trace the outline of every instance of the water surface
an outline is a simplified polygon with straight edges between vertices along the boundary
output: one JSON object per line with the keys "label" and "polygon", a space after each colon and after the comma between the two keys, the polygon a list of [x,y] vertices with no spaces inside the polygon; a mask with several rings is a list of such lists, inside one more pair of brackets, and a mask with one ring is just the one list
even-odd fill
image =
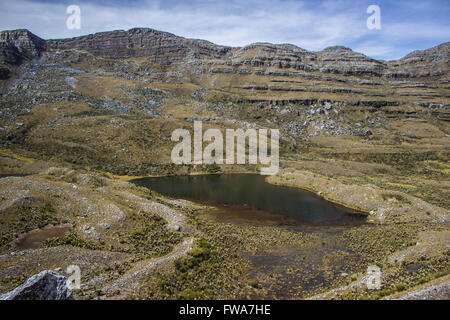
{"label": "water surface", "polygon": [[229,219],[252,220],[256,222],[269,221],[273,223],[287,225],[299,223],[322,224],[334,224],[363,223],[365,215],[327,201],[313,193],[295,188],[273,185],[266,182],[263,176],[252,174],[229,174],[224,175],[173,176],[169,177],[145,178],[133,180],[135,184],[146,187],[164,195],[176,198],[182,198],[216,206],[226,210],[227,214],[222,218]]}
{"label": "water surface", "polygon": [[24,234],[16,240],[16,247],[21,250],[31,249],[35,249],[41,247],[45,240],[55,237],[61,237],[68,234],[72,226],[68,224],[64,224],[62,225],[49,225],[42,228],[31,231]]}

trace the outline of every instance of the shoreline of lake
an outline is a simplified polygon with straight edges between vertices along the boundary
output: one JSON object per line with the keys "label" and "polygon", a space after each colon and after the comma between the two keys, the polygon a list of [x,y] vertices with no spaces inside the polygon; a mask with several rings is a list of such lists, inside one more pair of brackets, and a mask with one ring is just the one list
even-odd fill
{"label": "shoreline of lake", "polygon": [[209,178],[214,175],[192,175],[157,177],[149,177],[131,180],[130,182],[140,186],[146,187],[167,197],[188,200],[204,205],[215,207],[240,221],[247,220],[257,221],[261,219],[271,221],[278,221],[280,225],[285,225],[289,221],[288,225],[297,226],[305,224],[318,225],[350,225],[359,224],[366,219],[366,215],[362,212],[327,200],[313,192],[289,186],[281,186],[268,183],[265,177],[255,174],[251,175],[247,174],[216,174],[216,178]]}

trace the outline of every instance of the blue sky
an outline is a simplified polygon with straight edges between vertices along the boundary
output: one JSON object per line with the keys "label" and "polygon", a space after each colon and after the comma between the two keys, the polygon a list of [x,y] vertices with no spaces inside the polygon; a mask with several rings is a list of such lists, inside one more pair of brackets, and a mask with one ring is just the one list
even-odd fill
{"label": "blue sky", "polygon": [[[231,0],[227,1],[209,0],[191,0],[187,1],[173,0],[88,1],[20,0],[10,1],[0,0],[0,30],[26,28],[44,39],[69,37],[104,31],[137,27],[148,27],[173,33],[184,37],[205,39],[221,45],[242,46],[256,42],[290,43],[309,50],[317,51],[331,45],[343,45],[377,59],[397,59],[416,49],[425,49],[450,40],[450,0],[377,0],[313,0],[309,1],[291,0]],[[71,30],[66,27],[66,7],[76,3],[81,9],[81,30]],[[366,25],[366,21],[369,16],[366,12],[368,5],[378,5],[381,10],[381,30],[369,30]]]}

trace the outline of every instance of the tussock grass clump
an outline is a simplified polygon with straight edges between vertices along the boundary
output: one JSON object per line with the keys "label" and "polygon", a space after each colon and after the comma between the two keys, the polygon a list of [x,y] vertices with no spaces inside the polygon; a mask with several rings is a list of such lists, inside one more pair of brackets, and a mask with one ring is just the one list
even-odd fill
{"label": "tussock grass clump", "polygon": [[93,250],[97,250],[102,249],[102,246],[95,243],[94,242],[85,240],[79,237],[75,232],[71,232],[69,235],[62,237],[56,238],[52,238],[48,239],[44,242],[44,246],[48,248],[63,245],[70,245],[76,247]]}
{"label": "tussock grass clump", "polygon": [[125,244],[127,249],[123,249],[123,251],[134,254],[137,258],[142,259],[158,256],[166,255],[172,251],[174,245],[180,243],[182,239],[182,235],[178,233],[170,231],[166,226],[167,224],[162,218],[156,215],[148,213],[141,213],[140,215],[134,214],[132,218],[137,220],[137,229],[134,230],[127,236],[122,237],[122,243]]}

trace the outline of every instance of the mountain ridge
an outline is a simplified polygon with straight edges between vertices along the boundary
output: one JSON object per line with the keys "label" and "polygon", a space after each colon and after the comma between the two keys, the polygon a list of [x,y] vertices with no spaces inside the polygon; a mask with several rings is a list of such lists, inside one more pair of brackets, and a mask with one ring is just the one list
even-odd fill
{"label": "mountain ridge", "polygon": [[[22,60],[40,56],[44,52],[73,49],[78,50],[84,50],[96,56],[117,59],[121,58],[142,57],[154,58],[154,62],[167,66],[192,62],[220,60],[232,65],[248,64],[284,68],[291,68],[308,71],[317,71],[325,73],[348,74],[367,74],[388,77],[418,77],[427,72],[431,75],[441,75],[448,71],[449,60],[448,53],[450,42],[446,42],[434,47],[423,50],[416,50],[397,60],[383,61],[377,60],[343,46],[329,46],[320,51],[309,51],[292,44],[275,44],[263,42],[258,42],[242,47],[221,46],[205,40],[184,38],[174,34],[149,28],[134,28],[127,30],[118,30],[101,32],[69,38],[44,40],[25,29],[9,30],[0,32],[0,62],[3,66],[3,74],[8,73],[8,67],[20,64]],[[409,68],[414,61],[421,61],[420,68]],[[253,50],[257,50],[244,59],[240,59],[242,54]]]}

